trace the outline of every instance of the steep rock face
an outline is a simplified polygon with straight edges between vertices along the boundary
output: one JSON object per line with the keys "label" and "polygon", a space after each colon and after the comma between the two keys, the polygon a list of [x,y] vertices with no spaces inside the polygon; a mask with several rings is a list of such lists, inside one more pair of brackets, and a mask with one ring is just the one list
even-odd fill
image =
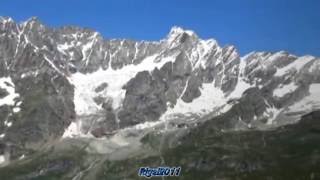
{"label": "steep rock face", "polygon": [[[265,53],[267,52],[252,53],[244,57],[243,59],[246,63],[243,73],[244,81],[260,89],[261,95],[265,100],[267,105],[266,113],[260,118],[268,117],[267,124],[272,124],[281,125],[290,122],[295,122],[300,115],[314,110],[319,108],[319,98],[315,96],[319,95],[319,69],[317,69],[320,60],[312,56],[306,56],[298,57],[291,55],[286,52],[281,51],[276,53]],[[270,118],[267,114],[273,113],[272,118]],[[310,100],[312,96],[314,99]]]}
{"label": "steep rock face", "polygon": [[1,150],[6,155],[6,159],[16,159],[23,155],[41,147],[47,143],[49,139],[60,138],[63,134],[65,129],[75,118],[73,99],[73,88],[67,79],[62,69],[55,68],[57,65],[64,62],[48,60],[57,57],[47,48],[51,48],[46,42],[46,38],[52,33],[35,19],[31,19],[23,24],[16,24],[9,18],[2,18],[0,22],[1,35],[0,40],[0,56],[1,88],[7,89],[8,94],[1,98],[1,111],[3,112],[1,116]]}
{"label": "steep rock face", "polygon": [[[0,112],[0,122],[1,151],[5,152],[7,159],[15,159],[28,151],[19,149],[31,149],[44,146],[50,140],[62,137],[94,136],[99,137],[115,133],[119,129],[150,121],[166,120],[176,116],[186,118],[192,115],[201,116],[223,114],[228,117],[224,124],[229,128],[268,128],[295,122],[304,114],[319,109],[320,60],[312,56],[298,57],[282,51],[274,53],[264,52],[253,52],[241,58],[234,46],[221,47],[214,39],[203,40],[192,31],[174,26],[165,38],[157,42],[136,41],[123,39],[104,39],[100,34],[89,29],[74,27],[51,28],[44,26],[36,17],[19,24],[8,18],[0,18]],[[15,131],[22,131],[18,136]]]}

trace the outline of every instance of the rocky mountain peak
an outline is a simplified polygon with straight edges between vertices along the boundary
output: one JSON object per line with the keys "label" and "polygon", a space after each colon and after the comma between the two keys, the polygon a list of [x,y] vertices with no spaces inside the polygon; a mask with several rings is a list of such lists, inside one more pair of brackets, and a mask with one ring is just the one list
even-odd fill
{"label": "rocky mountain peak", "polygon": [[180,44],[182,44],[188,41],[188,39],[191,39],[191,41],[197,41],[198,39],[198,37],[196,33],[190,30],[186,30],[180,27],[176,26],[172,27],[168,35],[167,36],[166,40],[170,47],[172,47],[176,46]]}
{"label": "rocky mountain peak", "polygon": [[38,17],[34,16],[30,18],[23,22],[24,24],[33,23],[41,24],[41,23]]}
{"label": "rocky mountain peak", "polygon": [[3,23],[14,22],[12,18],[10,17],[8,17],[0,16],[0,22]]}
{"label": "rocky mountain peak", "polygon": [[194,31],[190,30],[184,29],[181,27],[177,26],[173,26],[170,31],[168,35],[169,39],[170,37],[174,37],[173,38],[178,36],[182,34],[187,34],[189,36],[197,36]]}

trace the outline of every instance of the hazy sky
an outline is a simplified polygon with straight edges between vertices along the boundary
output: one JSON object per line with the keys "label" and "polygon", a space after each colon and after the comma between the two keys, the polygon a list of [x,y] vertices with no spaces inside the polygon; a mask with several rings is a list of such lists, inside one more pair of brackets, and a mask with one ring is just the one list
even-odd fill
{"label": "hazy sky", "polygon": [[20,22],[25,20],[32,16],[36,16],[45,24],[53,27],[65,25],[74,25],[91,28],[98,31],[106,38],[127,38],[139,40],[159,40],[165,37],[171,27],[175,25],[194,30],[202,39],[214,38],[223,46],[227,44],[232,44],[236,46],[242,56],[251,51],[272,51],[285,50],[298,55],[309,54],[320,56],[320,0],[206,0],[113,0],[54,0],[50,1],[40,0],[17,1],[19,0],[1,0],[0,11],[0,16],[10,16],[16,21]]}

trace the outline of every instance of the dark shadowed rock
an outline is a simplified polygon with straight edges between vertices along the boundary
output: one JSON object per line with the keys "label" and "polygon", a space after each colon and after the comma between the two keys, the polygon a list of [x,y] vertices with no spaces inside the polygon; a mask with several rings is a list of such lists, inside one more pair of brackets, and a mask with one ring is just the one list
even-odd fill
{"label": "dark shadowed rock", "polygon": [[0,88],[0,98],[4,98],[5,97],[9,94],[6,90],[7,89]]}

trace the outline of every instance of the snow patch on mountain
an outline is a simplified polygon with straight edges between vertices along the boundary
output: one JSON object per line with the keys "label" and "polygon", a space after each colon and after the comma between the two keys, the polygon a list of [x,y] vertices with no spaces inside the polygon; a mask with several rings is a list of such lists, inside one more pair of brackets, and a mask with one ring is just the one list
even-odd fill
{"label": "snow patch on mountain", "polygon": [[19,97],[19,94],[15,92],[15,86],[13,82],[12,81],[11,77],[4,77],[0,78],[0,87],[8,92],[8,95],[7,95],[1,99],[0,100],[0,106],[6,105],[13,106],[15,102],[15,99]]}
{"label": "snow patch on mountain", "polygon": [[274,121],[282,111],[281,109],[277,109],[276,107],[272,106],[270,107],[268,107],[265,112],[265,114],[267,114],[268,119],[267,124],[269,125],[273,124]]}
{"label": "snow patch on mountain", "polygon": [[251,55],[248,55],[240,59],[239,69],[238,80],[238,81],[235,88],[229,95],[229,99],[238,98],[240,98],[245,90],[249,89],[250,88],[254,86],[246,82],[246,80],[244,76],[244,73],[247,62],[245,59],[247,57]]}
{"label": "snow patch on mountain", "polygon": [[12,122],[9,122],[7,119],[4,123],[6,127],[11,127],[12,126]]}
{"label": "snow patch on mountain", "polygon": [[229,96],[230,99],[235,98],[240,98],[245,90],[249,89],[250,88],[255,86],[251,85],[248,83],[242,78],[241,78],[237,80],[239,81],[238,82],[235,88]]}
{"label": "snow patch on mountain", "polygon": [[62,76],[65,76],[64,73],[63,73],[58,69],[60,68],[57,68],[55,64],[45,55],[44,56],[45,61],[49,63],[50,66]]}
{"label": "snow patch on mountain", "polygon": [[315,57],[311,56],[303,56],[299,58],[295,60],[295,61],[284,67],[276,70],[278,71],[275,74],[275,76],[282,76],[289,72],[290,70],[294,69],[298,71],[303,68],[306,64],[315,59]]}
{"label": "snow patch on mountain", "polygon": [[71,123],[67,129],[65,131],[62,137],[62,139],[65,138],[82,137],[93,137],[90,133],[88,134],[83,133],[81,130],[82,125],[82,121],[78,121],[74,122],[71,122]]}
{"label": "snow patch on mountain", "polygon": [[309,67],[309,73],[316,73],[320,68],[320,59],[316,59],[318,60],[315,60],[313,64]]}
{"label": "snow patch on mountain", "polygon": [[296,90],[299,87],[293,82],[290,83],[285,85],[281,85],[276,88],[273,92],[273,96],[279,97],[283,97],[283,96]]}
{"label": "snow patch on mountain", "polygon": [[178,99],[176,104],[173,108],[169,107],[167,111],[162,115],[161,119],[167,119],[176,114],[185,114],[183,115],[194,114],[201,115],[206,114],[213,111],[213,110],[226,104],[226,100],[225,95],[221,89],[215,87],[213,83],[205,83],[204,83],[201,88],[200,86],[201,96],[193,100],[192,102],[188,103],[184,102],[181,98],[181,97]]}
{"label": "snow patch on mountain", "polygon": [[5,161],[5,156],[4,155],[0,155],[0,164],[3,164],[6,160]]}
{"label": "snow patch on mountain", "polygon": [[14,113],[17,113],[21,111],[21,108],[19,107],[14,107],[13,110]]}
{"label": "snow patch on mountain", "polygon": [[[145,71],[151,71],[157,68],[161,68],[165,63],[175,61],[175,56],[166,57],[161,59],[159,62],[155,62],[156,58],[160,55],[156,54],[144,59],[141,63],[136,65],[132,64],[122,67],[124,68],[113,70],[115,69],[109,68],[106,70],[99,69],[98,71],[89,74],[85,74],[78,72],[70,76],[69,80],[75,87],[74,101],[76,113],[79,115],[85,115],[94,113],[102,109],[102,107],[94,102],[94,97],[100,95],[104,97],[108,97],[112,98],[113,102],[113,109],[118,109],[121,105],[125,95],[125,91],[123,87],[129,80],[135,77],[138,72]],[[95,92],[95,89],[103,83],[107,83],[108,85],[104,91],[100,92]]]}
{"label": "snow patch on mountain", "polygon": [[315,84],[311,84],[309,88],[309,95],[303,98],[303,99],[288,107],[288,111],[286,112],[304,112],[306,113],[316,109],[320,109],[320,101],[319,96],[320,98],[320,83],[313,83]]}
{"label": "snow patch on mountain", "polygon": [[58,43],[57,48],[62,54],[67,54],[66,51],[71,48],[75,46],[72,44],[68,44],[67,42],[63,44],[59,44]]}

